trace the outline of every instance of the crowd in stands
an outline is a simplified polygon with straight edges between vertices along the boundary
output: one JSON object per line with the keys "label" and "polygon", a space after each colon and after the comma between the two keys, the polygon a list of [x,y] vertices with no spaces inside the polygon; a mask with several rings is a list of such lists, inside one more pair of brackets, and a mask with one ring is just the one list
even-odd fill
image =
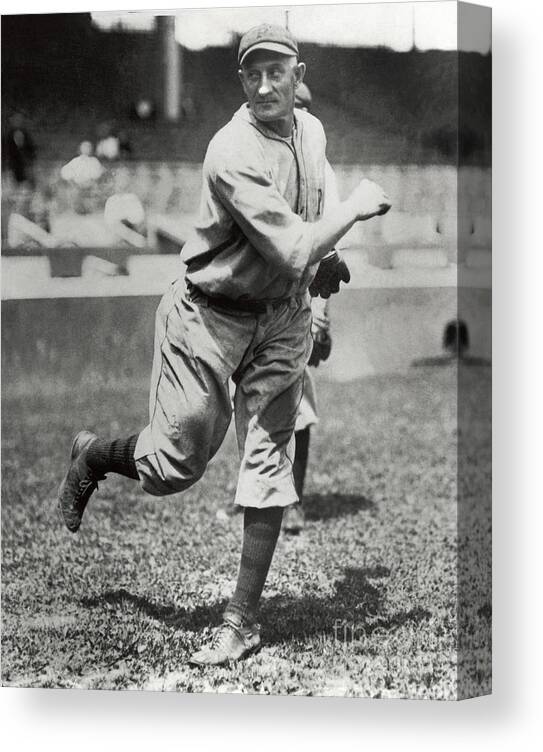
{"label": "crowd in stands", "polygon": [[[131,192],[108,196],[108,173],[117,161],[132,158],[134,152],[128,132],[124,129],[118,129],[113,122],[102,122],[97,126],[94,140],[85,139],[79,144],[78,153],[60,168],[60,179],[72,194],[74,211],[81,215],[94,213],[97,206],[104,206],[103,219],[107,225],[112,226],[121,223],[131,230],[145,235],[145,213],[139,198]],[[37,179],[35,167],[39,156],[39,149],[24,114],[20,112],[13,112],[9,119],[2,141],[3,194],[2,199],[3,239],[10,246],[27,246],[29,238],[19,228],[29,227],[28,221],[47,233],[51,232],[50,219],[54,188]],[[134,118],[145,120],[154,118],[154,105],[148,100],[134,104]]]}

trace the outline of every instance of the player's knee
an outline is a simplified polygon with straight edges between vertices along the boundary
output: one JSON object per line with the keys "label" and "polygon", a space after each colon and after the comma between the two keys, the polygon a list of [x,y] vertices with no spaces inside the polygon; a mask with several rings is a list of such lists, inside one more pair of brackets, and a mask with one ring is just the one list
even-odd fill
{"label": "player's knee", "polygon": [[174,459],[170,456],[157,452],[151,458],[146,457],[139,461],[139,470],[142,489],[154,496],[165,496],[186,491],[200,479],[204,473],[207,465],[205,455],[195,454],[189,457]]}
{"label": "player's knee", "polygon": [[169,410],[165,411],[166,419],[165,429],[169,440],[173,442],[177,442],[181,440],[190,444],[199,445],[206,441],[206,437],[209,432],[209,415],[204,404],[199,404],[196,400],[189,407],[185,404],[177,405],[173,405]]}
{"label": "player's knee", "polygon": [[203,476],[207,466],[207,461],[201,456],[195,457],[188,463],[185,463],[183,470],[183,477],[180,481],[180,484],[184,487],[180,490],[185,490],[196,483]]}
{"label": "player's knee", "polygon": [[145,479],[142,483],[143,489],[148,493],[154,496],[161,497],[183,492],[187,490],[197,482],[202,476],[205,470],[205,466],[199,466],[191,468],[184,467],[182,472],[178,474],[173,473],[164,476],[156,475]]}

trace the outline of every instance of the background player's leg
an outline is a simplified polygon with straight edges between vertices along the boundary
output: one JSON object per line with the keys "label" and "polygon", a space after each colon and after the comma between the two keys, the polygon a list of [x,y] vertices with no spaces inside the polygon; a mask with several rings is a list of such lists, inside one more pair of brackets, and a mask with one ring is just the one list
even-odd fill
{"label": "background player's leg", "polygon": [[295,431],[295,455],[293,465],[293,475],[296,492],[299,498],[299,503],[291,505],[285,509],[282,526],[283,530],[288,534],[297,535],[302,531],[305,525],[305,516],[302,504],[305,480],[308,460],[308,456],[310,437],[310,427]]}
{"label": "background player's leg", "polygon": [[305,479],[306,475],[310,437],[310,428],[308,427],[295,433],[295,456],[293,466],[293,474],[296,491],[300,501],[302,504]]}
{"label": "background player's leg", "polygon": [[298,410],[295,429],[295,455],[292,469],[296,491],[300,503],[291,505],[284,511],[282,528],[287,534],[299,534],[305,526],[305,518],[304,509],[302,505],[304,488],[308,459],[311,426],[318,423],[316,394],[314,381],[311,368],[306,368],[304,376],[304,384],[303,395]]}

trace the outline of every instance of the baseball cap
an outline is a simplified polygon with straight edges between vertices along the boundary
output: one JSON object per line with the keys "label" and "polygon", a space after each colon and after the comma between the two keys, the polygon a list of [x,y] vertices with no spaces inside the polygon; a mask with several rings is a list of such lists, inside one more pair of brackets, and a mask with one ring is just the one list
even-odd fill
{"label": "baseball cap", "polygon": [[298,46],[296,41],[288,29],[278,25],[268,24],[262,24],[252,28],[243,35],[240,42],[238,54],[238,63],[241,65],[248,54],[258,49],[264,49],[287,55],[298,55]]}

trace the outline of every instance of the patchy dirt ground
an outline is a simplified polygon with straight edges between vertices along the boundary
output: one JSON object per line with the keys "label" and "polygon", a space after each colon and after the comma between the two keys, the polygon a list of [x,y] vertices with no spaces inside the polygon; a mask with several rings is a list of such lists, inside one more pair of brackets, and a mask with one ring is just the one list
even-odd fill
{"label": "patchy dirt ground", "polygon": [[[185,661],[217,623],[235,582],[241,539],[241,516],[216,515],[233,499],[238,457],[231,433],[201,483],[183,495],[153,500],[128,481],[112,475],[93,498],[79,535],[64,533],[51,509],[74,431],[86,426],[104,435],[129,435],[145,423],[148,386],[135,380],[77,391],[52,382],[31,390],[4,382],[2,444],[2,683],[13,686],[109,688],[428,698],[449,698],[490,690],[490,562],[486,556],[490,543],[489,474],[488,368],[468,368],[463,377],[466,398],[459,412],[456,368],[414,369],[403,376],[373,377],[344,384],[318,381],[322,420],[312,443],[306,505],[309,524],[301,536],[281,539],[260,607],[264,646],[258,655],[232,667],[194,670]],[[457,497],[457,440],[465,425],[471,437],[461,476],[467,505],[474,512],[461,540],[462,567],[457,567],[458,540]],[[470,640],[458,641],[457,614]],[[457,413],[466,417],[459,430]],[[477,606],[463,609],[463,601]]]}

